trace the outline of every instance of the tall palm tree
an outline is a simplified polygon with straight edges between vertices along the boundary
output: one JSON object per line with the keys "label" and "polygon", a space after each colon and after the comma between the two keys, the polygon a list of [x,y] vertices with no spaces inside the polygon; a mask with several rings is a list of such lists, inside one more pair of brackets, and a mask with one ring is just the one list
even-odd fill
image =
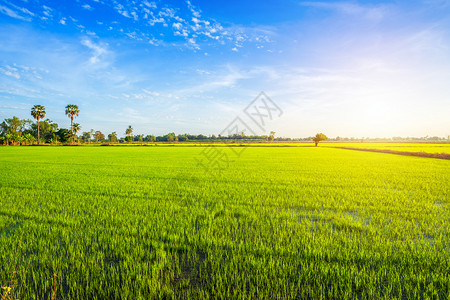
{"label": "tall palm tree", "polygon": [[34,105],[31,111],[31,115],[36,119],[37,119],[38,139],[38,144],[40,144],[40,127],[39,123],[40,119],[44,118],[46,113],[45,111],[45,107],[41,105]]}
{"label": "tall palm tree", "polygon": [[71,125],[72,143],[73,141],[73,122],[74,118],[78,116],[79,114],[79,110],[77,105],[70,104],[65,107],[65,114],[68,115],[71,120]]}
{"label": "tall palm tree", "polygon": [[129,126],[126,130],[125,132],[127,136],[129,141],[131,141],[131,137],[133,130],[133,129],[130,124]]}

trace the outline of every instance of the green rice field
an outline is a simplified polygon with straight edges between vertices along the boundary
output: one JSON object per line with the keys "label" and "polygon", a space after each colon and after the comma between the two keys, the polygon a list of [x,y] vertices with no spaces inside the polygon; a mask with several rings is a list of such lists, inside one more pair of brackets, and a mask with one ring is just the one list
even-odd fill
{"label": "green rice field", "polygon": [[399,151],[406,152],[414,152],[437,153],[445,153],[450,154],[450,143],[397,143],[393,142],[387,143],[374,143],[366,142],[360,143],[356,142],[348,143],[325,143],[324,145],[328,146],[337,147],[347,147],[368,149],[389,150]]}
{"label": "green rice field", "polygon": [[2,299],[450,299],[450,160],[356,151],[326,147],[314,147],[0,147],[0,279]]}

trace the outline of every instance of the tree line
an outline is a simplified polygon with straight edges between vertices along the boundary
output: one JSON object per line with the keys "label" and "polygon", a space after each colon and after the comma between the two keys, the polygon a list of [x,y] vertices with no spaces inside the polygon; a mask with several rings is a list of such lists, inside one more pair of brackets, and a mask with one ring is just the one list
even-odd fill
{"label": "tree line", "polygon": [[34,105],[31,110],[31,116],[36,119],[36,123],[29,119],[21,119],[15,116],[11,118],[6,118],[0,125],[0,144],[9,145],[26,145],[46,143],[50,144],[67,143],[75,141],[76,134],[81,128],[80,124],[72,122],[79,113],[79,110],[77,105],[70,104],[65,107],[65,114],[70,118],[71,122],[70,130],[65,128],[59,128],[58,124],[49,119],[44,119],[46,115],[45,107],[41,105]]}
{"label": "tree line", "polygon": [[21,119],[15,116],[11,118],[6,118],[0,125],[0,144],[7,145],[60,144],[89,143],[102,143],[106,142],[115,143],[131,143],[135,142],[139,143],[148,142],[180,142],[199,141],[203,142],[212,141],[225,141],[229,140],[236,141],[271,141],[275,140],[275,132],[271,131],[269,135],[252,135],[248,136],[243,133],[225,136],[219,135],[212,135],[208,136],[201,134],[195,135],[186,133],[177,135],[173,132],[160,136],[139,134],[133,135],[133,129],[131,125],[126,128],[125,132],[125,137],[119,137],[116,131],[105,136],[100,130],[96,131],[92,130],[80,133],[82,125],[73,122],[79,115],[80,111],[77,105],[70,104],[65,107],[65,114],[70,118],[70,129],[64,128],[60,128],[58,124],[46,117],[46,111],[44,105],[34,105],[31,110],[31,116],[37,121],[35,122],[29,119]]}
{"label": "tree line", "polygon": [[219,135],[190,134],[186,133],[177,135],[173,132],[160,136],[139,134],[133,135],[134,130],[130,124],[124,131],[125,137],[119,137],[117,132],[113,132],[107,135],[107,136],[100,131],[91,129],[89,131],[81,132],[81,125],[73,122],[79,115],[80,111],[77,105],[69,104],[65,107],[65,113],[70,120],[70,129],[60,128],[59,125],[48,118],[44,119],[46,115],[45,107],[41,105],[34,105],[31,110],[31,116],[37,121],[35,122],[29,119],[21,119],[15,116],[11,118],[6,118],[0,125],[0,144],[7,145],[57,144],[103,143],[142,143],[165,142],[248,142],[278,141],[280,142],[299,141],[312,141],[317,146],[320,141],[357,141],[361,142],[382,141],[409,141],[446,140],[437,136],[418,138],[403,138],[399,137],[387,138],[378,138],[372,139],[368,138],[338,137],[330,139],[322,133],[319,133],[314,136],[303,138],[295,138],[275,137],[275,132],[271,131],[269,135],[245,135],[244,132],[232,134],[227,136]]}

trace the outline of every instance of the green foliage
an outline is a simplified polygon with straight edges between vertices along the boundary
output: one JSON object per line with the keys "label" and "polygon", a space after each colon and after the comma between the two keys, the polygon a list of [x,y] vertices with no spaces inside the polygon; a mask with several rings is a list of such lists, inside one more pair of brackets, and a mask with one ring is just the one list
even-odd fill
{"label": "green foliage", "polygon": [[165,137],[166,141],[170,142],[174,142],[176,140],[176,136],[175,133],[172,132],[172,133],[167,134]]}
{"label": "green foliage", "polygon": [[71,122],[71,131],[70,129],[71,135],[71,140],[73,143],[73,139],[75,136],[73,120],[78,116],[80,111],[77,105],[72,104],[68,104],[65,108],[65,114],[70,118]]}
{"label": "green foliage", "polygon": [[74,123],[72,127],[73,127],[73,134],[76,135],[81,129],[81,125],[78,123]]}
{"label": "green foliage", "polygon": [[31,121],[29,120],[21,119],[15,116],[11,117],[13,118],[6,118],[0,125],[0,135],[2,135],[9,134],[18,136],[22,135],[23,131],[27,130],[27,129],[31,123]]}
{"label": "green foliage", "polygon": [[144,140],[144,138],[143,134],[138,134],[140,135],[136,135],[134,138],[134,141],[141,142],[145,141]]}
{"label": "green foliage", "polygon": [[117,134],[116,132],[112,132],[112,133],[108,135],[108,141],[111,142],[118,142]]}
{"label": "green foliage", "polygon": [[[446,299],[450,293],[450,236],[449,161],[328,148],[294,147],[248,147],[242,155],[229,161],[229,167],[220,170],[213,166],[206,170],[197,163],[205,151],[216,148],[194,147],[0,147],[0,276],[0,284],[4,287],[14,273],[18,282],[12,292],[15,299],[49,299],[57,286],[56,299],[155,299],[159,298],[208,299]],[[220,147],[231,157],[239,148]]]}
{"label": "green foliage", "polygon": [[63,128],[61,128],[55,133],[58,139],[61,143],[65,143],[69,142],[72,137],[71,131],[67,129]]}
{"label": "green foliage", "polygon": [[83,142],[88,143],[89,141],[89,144],[92,136],[91,132],[83,132],[82,135],[81,140],[82,138]]}
{"label": "green foliage", "polygon": [[98,142],[103,142],[105,139],[105,135],[100,131],[96,131],[94,135],[95,141]]}
{"label": "green foliage", "polygon": [[153,135],[147,135],[144,139],[144,141],[149,142],[154,142],[156,141],[156,137]]}
{"label": "green foliage", "polygon": [[328,138],[325,134],[321,133],[317,133],[312,139],[315,143],[315,146],[317,146],[320,141],[324,141],[328,140]]}
{"label": "green foliage", "polygon": [[132,137],[133,129],[131,125],[129,125],[125,132],[125,135],[126,133],[128,139],[126,140],[130,142],[133,140]]}
{"label": "green foliage", "polygon": [[[49,143],[57,138],[56,133],[58,130],[58,124],[47,118],[47,119],[40,121],[39,122],[39,129],[41,138],[44,138],[45,142]],[[38,135],[38,128],[37,123],[33,123],[31,126],[31,132],[37,139]]]}
{"label": "green foliage", "polygon": [[41,105],[34,105],[31,111],[31,115],[37,120],[39,121],[39,120],[44,118],[46,113],[45,111],[45,107]]}

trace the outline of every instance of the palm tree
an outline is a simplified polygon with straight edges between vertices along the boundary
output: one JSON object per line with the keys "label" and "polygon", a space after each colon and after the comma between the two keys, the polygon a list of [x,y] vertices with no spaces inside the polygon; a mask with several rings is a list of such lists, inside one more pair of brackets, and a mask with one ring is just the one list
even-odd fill
{"label": "palm tree", "polygon": [[71,120],[71,125],[72,143],[73,141],[73,119],[77,116],[79,115],[79,110],[77,105],[70,104],[65,107],[65,114],[68,115]]}
{"label": "palm tree", "polygon": [[79,123],[74,123],[73,126],[73,132],[75,136],[76,136],[76,135],[81,129],[81,127]]}
{"label": "palm tree", "polygon": [[40,119],[44,118],[46,113],[45,111],[45,107],[41,105],[34,105],[31,111],[31,115],[36,119],[37,119],[38,139],[38,144],[40,144],[40,130],[39,123]]}
{"label": "palm tree", "polygon": [[129,126],[126,130],[125,132],[128,137],[129,142],[131,140],[131,136],[133,131],[133,129],[130,124]]}

